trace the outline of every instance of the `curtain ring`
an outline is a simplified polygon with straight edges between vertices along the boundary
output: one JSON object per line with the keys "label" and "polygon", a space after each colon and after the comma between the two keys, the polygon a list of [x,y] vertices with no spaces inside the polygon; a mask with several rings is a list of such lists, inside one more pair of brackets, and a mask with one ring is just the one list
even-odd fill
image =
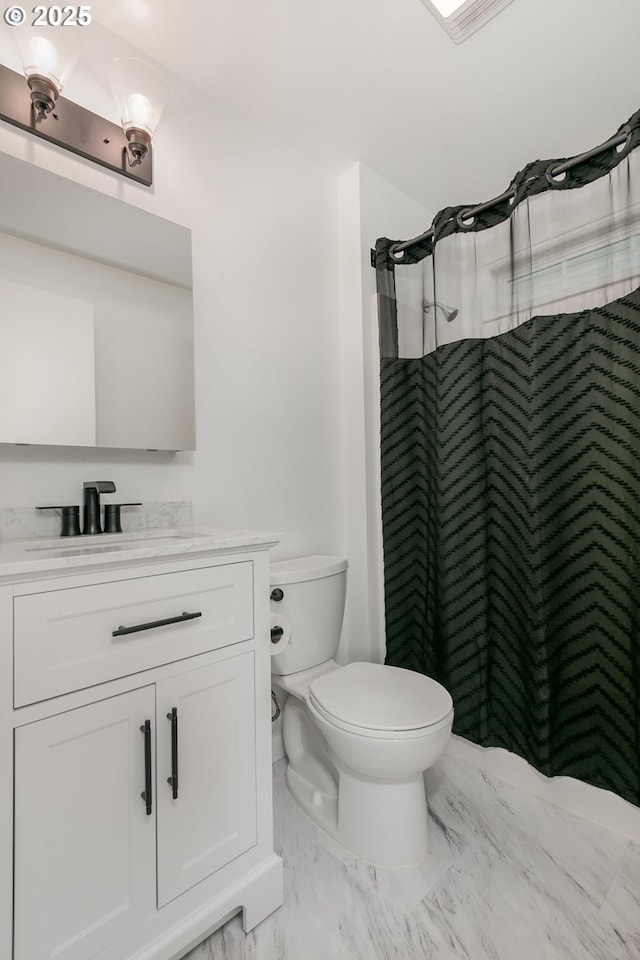
{"label": "curtain ring", "polygon": [[406,250],[402,249],[396,249],[396,244],[390,246],[388,251],[389,255],[394,262],[401,262],[405,256]]}
{"label": "curtain ring", "polygon": [[562,164],[555,162],[548,166],[545,172],[546,178],[550,186],[555,187],[561,186],[566,180],[568,176],[568,171],[566,170],[554,175],[554,170]]}
{"label": "curtain ring", "polygon": [[629,150],[632,138],[632,130],[629,124],[625,124],[619,131],[619,135],[625,134],[626,138],[624,142],[614,147],[614,151],[617,156],[622,156]]}
{"label": "curtain ring", "polygon": [[476,219],[471,208],[467,208],[460,211],[456,216],[456,222],[459,228],[466,230],[471,229],[475,223]]}

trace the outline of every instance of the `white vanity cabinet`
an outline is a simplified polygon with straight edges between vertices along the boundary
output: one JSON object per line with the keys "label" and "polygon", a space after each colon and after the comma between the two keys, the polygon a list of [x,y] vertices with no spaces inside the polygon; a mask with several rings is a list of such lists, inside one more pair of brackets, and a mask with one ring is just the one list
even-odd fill
{"label": "white vanity cabinet", "polygon": [[1,667],[11,662],[11,676],[3,681],[4,734],[0,748],[14,770],[14,783],[1,789],[0,891],[10,903],[0,915],[0,955],[24,960],[177,960],[240,908],[247,931],[282,903],[282,866],[272,847],[271,758],[267,543],[230,552],[146,559],[143,563],[92,564],[90,573],[70,569],[0,584]]}

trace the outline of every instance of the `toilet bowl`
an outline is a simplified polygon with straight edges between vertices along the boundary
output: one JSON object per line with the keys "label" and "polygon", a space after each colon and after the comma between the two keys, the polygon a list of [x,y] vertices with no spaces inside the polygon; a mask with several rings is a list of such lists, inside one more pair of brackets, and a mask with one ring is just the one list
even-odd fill
{"label": "toilet bowl", "polygon": [[[327,652],[335,653],[339,642],[346,583],[346,561],[339,558],[310,557],[272,563],[271,580],[277,600],[272,600],[272,613],[281,614],[291,635],[285,650],[273,657],[273,685],[289,694],[283,713],[283,740],[288,763],[286,778],[290,791],[310,817],[353,853],[375,864],[397,867],[419,865],[428,855],[427,810],[423,773],[440,757],[448,741],[453,719],[453,703],[446,689],[432,679],[405,669],[361,661],[341,667]],[[309,618],[309,606],[315,615]]]}

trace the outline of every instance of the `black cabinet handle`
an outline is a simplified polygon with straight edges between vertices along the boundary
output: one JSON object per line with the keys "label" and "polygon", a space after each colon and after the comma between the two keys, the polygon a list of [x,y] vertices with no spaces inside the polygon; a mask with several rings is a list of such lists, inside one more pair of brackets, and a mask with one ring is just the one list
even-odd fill
{"label": "black cabinet handle", "polygon": [[152,746],[151,741],[151,721],[147,719],[139,730],[144,733],[145,743],[145,789],[140,796],[145,801],[146,809],[146,816],[152,815],[152,765],[151,750]]}
{"label": "black cabinet handle", "polygon": [[171,776],[166,779],[172,790],[172,797],[174,800],[178,799],[178,715],[177,708],[173,707],[170,712],[166,715],[171,724]]}
{"label": "black cabinet handle", "polygon": [[183,612],[181,615],[140,624],[132,626],[119,626],[118,629],[112,632],[112,636],[116,637],[130,634],[167,625],[195,619],[202,616],[202,612],[197,612],[191,613]]}

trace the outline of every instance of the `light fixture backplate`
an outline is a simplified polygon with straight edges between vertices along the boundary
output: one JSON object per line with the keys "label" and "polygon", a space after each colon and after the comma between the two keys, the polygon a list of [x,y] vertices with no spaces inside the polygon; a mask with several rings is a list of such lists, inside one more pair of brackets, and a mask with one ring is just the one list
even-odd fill
{"label": "light fixture backplate", "polygon": [[127,141],[123,128],[62,97],[58,97],[54,108],[47,118],[38,123],[35,122],[28,85],[25,76],[0,64],[0,119],[41,138],[147,186],[152,185],[152,164],[151,149],[139,165],[130,167],[127,156]]}
{"label": "light fixture backplate", "polygon": [[509,4],[513,0],[464,0],[456,10],[447,17],[442,15],[432,0],[421,0],[427,9],[431,12],[455,43],[460,44]]}

